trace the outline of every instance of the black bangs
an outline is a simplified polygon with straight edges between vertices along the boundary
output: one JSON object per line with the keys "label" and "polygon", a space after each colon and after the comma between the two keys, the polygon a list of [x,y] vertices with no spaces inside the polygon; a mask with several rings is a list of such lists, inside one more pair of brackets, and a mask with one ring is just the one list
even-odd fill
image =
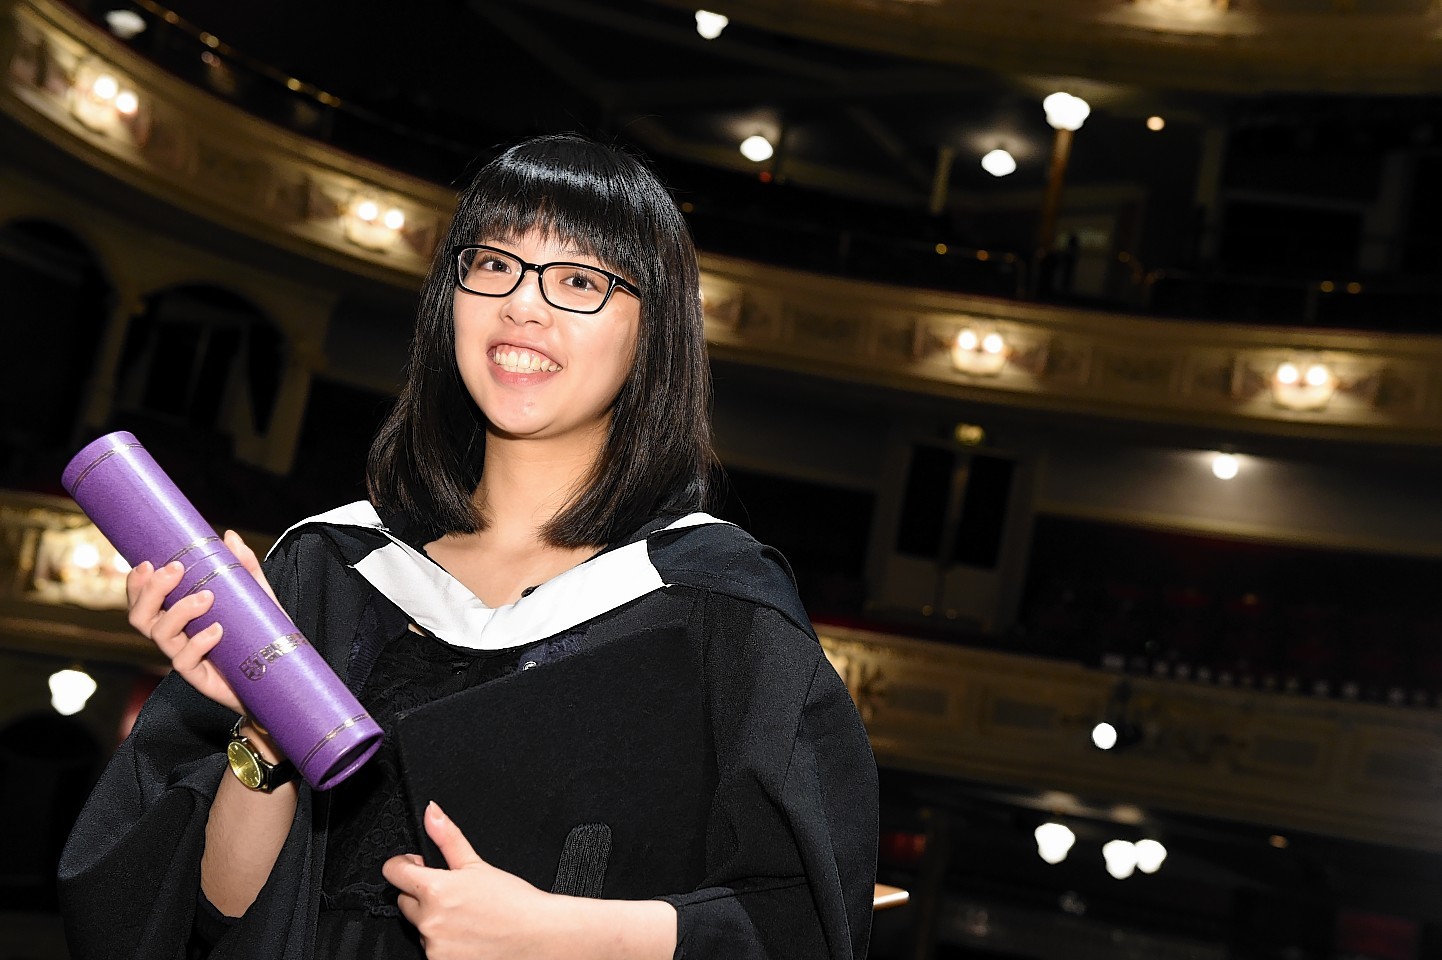
{"label": "black bangs", "polygon": [[654,251],[643,249],[643,242],[656,238],[658,214],[673,205],[665,190],[646,190],[647,182],[655,182],[637,160],[612,150],[598,150],[595,144],[580,138],[552,137],[515,146],[495,160],[462,203],[471,222],[461,225],[469,235],[463,242],[516,239],[533,231],[571,245],[644,287],[650,283]]}

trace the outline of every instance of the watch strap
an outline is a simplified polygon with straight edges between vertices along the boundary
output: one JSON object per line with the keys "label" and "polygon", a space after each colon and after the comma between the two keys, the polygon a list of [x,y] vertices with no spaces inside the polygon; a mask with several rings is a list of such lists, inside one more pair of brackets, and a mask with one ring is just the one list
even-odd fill
{"label": "watch strap", "polygon": [[[227,752],[231,771],[248,789],[268,793],[296,778],[298,772],[293,763],[287,758],[275,764],[267,760],[250,740],[240,731],[250,720],[246,714],[241,714],[232,729]],[[259,776],[258,784],[248,781],[237,764],[234,753],[238,748],[248,764],[253,764]]]}

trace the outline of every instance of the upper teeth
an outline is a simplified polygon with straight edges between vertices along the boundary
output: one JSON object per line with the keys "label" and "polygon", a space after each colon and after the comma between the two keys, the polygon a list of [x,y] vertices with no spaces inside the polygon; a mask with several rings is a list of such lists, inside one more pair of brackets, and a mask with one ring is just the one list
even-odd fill
{"label": "upper teeth", "polygon": [[561,370],[560,366],[542,355],[526,350],[495,348],[490,358],[508,372],[555,372]]}

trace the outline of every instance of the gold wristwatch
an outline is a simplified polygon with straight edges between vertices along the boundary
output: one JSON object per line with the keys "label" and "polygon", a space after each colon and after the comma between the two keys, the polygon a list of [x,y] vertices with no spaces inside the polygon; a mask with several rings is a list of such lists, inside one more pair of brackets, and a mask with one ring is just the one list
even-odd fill
{"label": "gold wristwatch", "polygon": [[241,728],[249,719],[243,713],[237,720],[231,732],[231,738],[227,747],[227,754],[230,770],[241,783],[249,789],[267,793],[295,778],[297,774],[296,768],[288,759],[274,764],[266,760],[248,738],[241,733]]}

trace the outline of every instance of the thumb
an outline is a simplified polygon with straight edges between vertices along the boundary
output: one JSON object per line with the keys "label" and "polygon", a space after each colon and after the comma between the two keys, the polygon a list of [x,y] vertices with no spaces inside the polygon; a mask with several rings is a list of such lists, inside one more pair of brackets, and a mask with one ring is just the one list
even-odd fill
{"label": "thumb", "polygon": [[450,869],[457,869],[483,863],[459,828],[441,809],[435,802],[431,801],[427,806],[424,818],[426,831],[441,853]]}

